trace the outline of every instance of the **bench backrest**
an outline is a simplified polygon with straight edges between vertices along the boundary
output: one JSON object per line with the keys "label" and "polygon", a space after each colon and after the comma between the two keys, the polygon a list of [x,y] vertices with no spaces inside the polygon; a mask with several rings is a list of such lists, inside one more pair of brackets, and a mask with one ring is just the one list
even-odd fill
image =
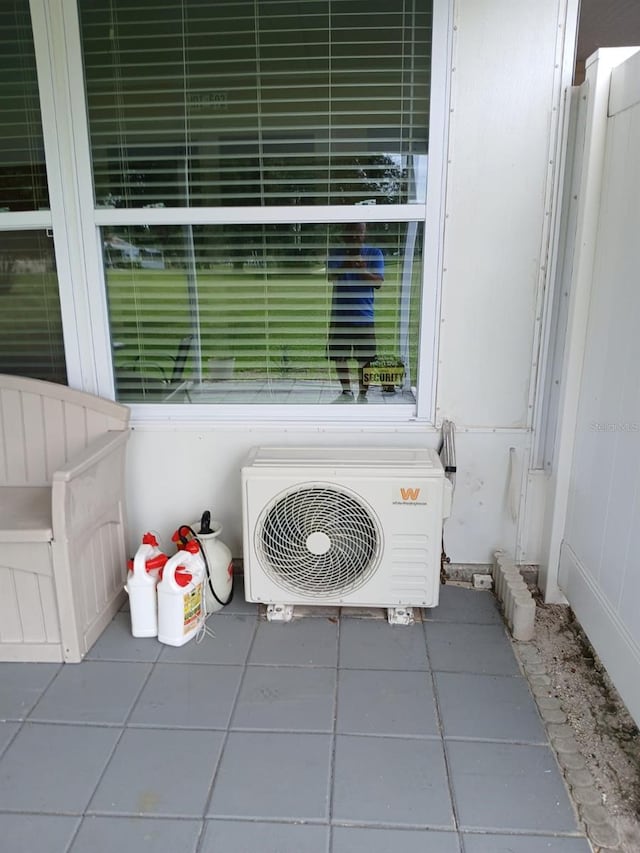
{"label": "bench backrest", "polygon": [[0,485],[42,486],[50,484],[54,472],[90,443],[95,438],[110,430],[123,430],[128,427],[129,409],[117,403],[58,384],[4,374],[0,374]]}

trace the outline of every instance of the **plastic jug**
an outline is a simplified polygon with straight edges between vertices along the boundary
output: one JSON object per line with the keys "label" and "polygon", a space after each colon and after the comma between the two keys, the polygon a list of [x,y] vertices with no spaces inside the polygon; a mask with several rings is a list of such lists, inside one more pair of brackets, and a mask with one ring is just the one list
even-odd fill
{"label": "plastic jug", "polygon": [[158,632],[158,614],[156,588],[164,566],[169,559],[159,547],[156,537],[152,533],[148,532],[143,535],[142,542],[133,559],[128,562],[129,572],[125,589],[129,595],[131,622],[131,629],[133,637],[155,637]]}
{"label": "plastic jug", "polygon": [[168,560],[164,566],[162,578],[157,587],[158,613],[158,641],[174,646],[182,646],[194,636],[204,623],[205,613],[203,590],[203,581],[205,574],[205,567],[199,544],[196,540],[191,540],[179,551]]}

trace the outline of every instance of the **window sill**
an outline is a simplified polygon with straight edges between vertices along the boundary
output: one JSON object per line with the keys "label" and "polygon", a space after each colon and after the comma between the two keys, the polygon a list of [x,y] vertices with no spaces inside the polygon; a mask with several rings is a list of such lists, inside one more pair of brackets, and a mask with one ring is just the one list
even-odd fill
{"label": "window sill", "polygon": [[162,429],[217,427],[277,427],[282,430],[292,427],[306,428],[310,427],[322,430],[362,430],[381,427],[393,429],[422,430],[433,423],[417,417],[415,404],[389,406],[381,405],[255,405],[238,404],[234,405],[170,404],[131,404],[131,427],[156,427]]}

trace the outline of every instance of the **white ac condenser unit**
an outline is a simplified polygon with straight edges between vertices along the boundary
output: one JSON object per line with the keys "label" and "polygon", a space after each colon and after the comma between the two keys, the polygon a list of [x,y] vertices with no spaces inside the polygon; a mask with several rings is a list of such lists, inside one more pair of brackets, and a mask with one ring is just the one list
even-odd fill
{"label": "white ac condenser unit", "polygon": [[429,449],[383,448],[300,448],[262,447],[253,449],[242,471],[244,576],[246,599],[266,604],[268,618],[286,621],[292,617],[294,605],[322,605],[387,608],[390,622],[404,624],[413,621],[412,607],[436,607],[439,596],[443,519],[449,515],[452,490],[437,453]]}

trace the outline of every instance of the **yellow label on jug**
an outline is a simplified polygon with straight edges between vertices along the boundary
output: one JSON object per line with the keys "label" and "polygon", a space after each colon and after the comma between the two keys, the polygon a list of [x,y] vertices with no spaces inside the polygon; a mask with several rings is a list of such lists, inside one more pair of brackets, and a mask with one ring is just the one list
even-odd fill
{"label": "yellow label on jug", "polygon": [[184,628],[183,633],[187,634],[196,626],[201,616],[202,606],[202,584],[200,584],[190,592],[184,595]]}

